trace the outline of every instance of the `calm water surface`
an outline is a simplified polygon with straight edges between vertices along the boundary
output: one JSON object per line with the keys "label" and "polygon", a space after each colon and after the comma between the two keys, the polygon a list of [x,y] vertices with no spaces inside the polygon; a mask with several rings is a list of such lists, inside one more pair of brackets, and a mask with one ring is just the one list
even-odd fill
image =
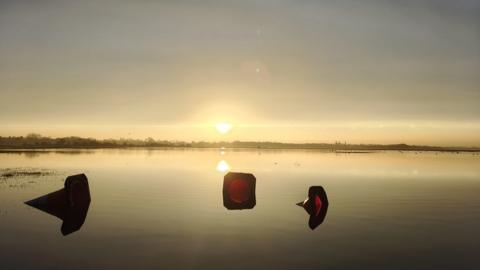
{"label": "calm water surface", "polygon": [[[63,151],[39,153],[0,153],[0,173],[13,170],[41,171],[42,175],[24,175],[0,178],[0,269],[297,269],[304,267],[322,269],[478,269],[478,256],[480,248],[480,160],[479,154],[381,152],[357,154],[339,154],[315,151],[209,150],[105,150]],[[63,237],[60,231],[62,220],[26,205],[23,202],[62,188],[66,176],[84,172],[88,177],[92,199],[85,222],[79,231]],[[229,171],[254,173],[256,180],[256,205],[252,210],[227,210],[223,205],[222,193],[223,175]],[[308,187],[318,185],[325,187],[330,203],[325,221],[313,231],[308,226],[308,214],[295,204],[307,197]]]}

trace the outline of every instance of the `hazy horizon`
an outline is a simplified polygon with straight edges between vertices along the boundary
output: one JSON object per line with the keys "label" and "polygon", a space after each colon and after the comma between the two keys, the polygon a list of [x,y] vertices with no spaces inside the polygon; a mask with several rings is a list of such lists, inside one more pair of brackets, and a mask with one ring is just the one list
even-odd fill
{"label": "hazy horizon", "polygon": [[[101,143],[114,143],[121,147],[121,141],[131,141],[130,147],[186,147],[178,144],[185,143],[194,148],[199,147],[212,147],[216,144],[226,143],[221,147],[230,148],[240,148],[261,147],[265,146],[265,149],[278,146],[277,144],[292,145],[296,145],[300,148],[284,148],[287,149],[302,149],[303,145],[310,144],[319,145],[334,145],[339,144],[340,149],[344,145],[354,146],[358,145],[385,146],[397,146],[406,145],[420,148],[412,148],[411,150],[419,151],[428,150],[432,147],[439,147],[445,150],[452,150],[459,151],[462,149],[479,149],[480,146],[472,145],[445,145],[423,144],[410,144],[402,142],[391,143],[367,142],[353,142],[339,139],[332,141],[310,141],[294,140],[290,141],[262,140],[229,140],[224,137],[218,140],[179,140],[174,138],[154,137],[150,136],[146,137],[108,137],[102,138],[88,137],[84,137],[76,135],[70,135],[54,137],[36,133],[28,133],[28,134],[16,136],[4,136],[0,135],[0,138],[6,139],[0,147],[7,147],[4,149],[28,149],[32,146],[38,148],[37,140],[50,139],[48,140],[67,139],[66,141],[54,143],[49,146],[43,145],[43,147],[50,148],[77,148],[80,146],[69,144],[68,139],[78,138],[84,140],[95,140]],[[173,145],[137,145],[141,142],[150,144],[166,142]],[[255,146],[249,145],[244,146],[232,145],[236,143],[259,143]],[[82,147],[89,148],[102,148],[102,145],[90,145],[86,144]],[[20,138],[26,139],[23,143],[16,140]],[[204,145],[196,145],[202,143],[211,144],[210,146]],[[402,148],[393,148],[389,150],[402,150]],[[8,138],[14,138],[16,139],[8,142]],[[376,150],[374,148],[369,150]],[[275,146],[270,145],[275,144]]]}
{"label": "hazy horizon", "polygon": [[[379,1],[223,1],[180,1],[0,1],[0,136],[23,136],[31,132],[53,137],[76,136],[99,138],[146,138],[183,140],[227,141],[332,142],[337,140],[352,143],[405,144],[449,146],[480,146],[480,0]],[[218,133],[214,126],[220,122],[232,123],[233,129],[225,134]]]}

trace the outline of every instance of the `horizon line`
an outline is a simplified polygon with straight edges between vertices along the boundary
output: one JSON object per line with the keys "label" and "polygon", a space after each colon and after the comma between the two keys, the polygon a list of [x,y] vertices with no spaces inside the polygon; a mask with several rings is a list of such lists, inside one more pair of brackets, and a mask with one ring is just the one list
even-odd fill
{"label": "horizon line", "polygon": [[350,143],[346,140],[336,140],[333,142],[294,142],[278,141],[256,140],[186,140],[164,139],[156,139],[149,136],[144,138],[127,138],[123,137],[117,138],[106,138],[102,139],[93,137],[83,137],[74,135],[54,137],[46,136],[36,133],[28,133],[27,135],[13,136],[6,136],[0,135],[0,139],[16,138],[18,139],[22,138],[26,139],[39,140],[43,139],[56,140],[71,138],[75,138],[83,140],[92,140],[105,143],[112,142],[142,142],[146,143],[149,141],[154,144],[156,143],[189,144],[199,144],[203,143],[210,144],[219,144],[223,143],[232,144],[236,143],[269,144],[280,144],[286,146],[299,146],[304,145],[315,146],[340,146],[344,145],[349,146],[383,146],[390,147],[394,146],[411,147],[419,147],[445,149],[480,149],[480,146],[470,145],[472,146],[463,146],[449,145],[443,146],[437,145],[411,144],[406,142],[388,143]]}

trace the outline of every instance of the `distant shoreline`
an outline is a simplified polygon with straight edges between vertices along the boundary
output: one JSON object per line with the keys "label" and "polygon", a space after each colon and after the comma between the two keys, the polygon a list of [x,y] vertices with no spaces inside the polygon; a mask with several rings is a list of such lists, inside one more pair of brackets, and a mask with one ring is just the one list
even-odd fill
{"label": "distant shoreline", "polygon": [[197,150],[206,149],[204,150],[212,149],[229,150],[227,149],[236,150],[305,150],[320,151],[332,153],[359,154],[372,153],[382,151],[413,152],[436,152],[457,153],[461,152],[472,153],[480,153],[480,149],[472,148],[441,148],[433,149],[429,148],[413,147],[409,149],[399,149],[384,147],[386,148],[367,148],[345,149],[333,149],[309,147],[307,148],[303,147],[285,147],[281,148],[269,147],[214,147],[170,146],[116,146],[114,147],[55,147],[43,148],[39,147],[23,148],[10,148],[0,147],[0,153],[30,153],[53,152],[72,151],[76,150],[80,151],[85,150],[143,150],[173,150],[188,149]]}
{"label": "distant shoreline", "polygon": [[27,136],[7,137],[0,136],[0,150],[4,152],[12,150],[21,151],[72,149],[132,149],[136,148],[151,149],[165,149],[172,148],[179,149],[183,148],[198,149],[206,149],[210,148],[217,149],[223,148],[232,149],[247,149],[296,150],[321,150],[333,152],[342,152],[381,151],[426,151],[449,152],[480,152],[480,147],[452,147],[399,144],[349,144],[345,142],[327,143],[288,143],[261,141],[235,141],[227,142],[223,141],[217,142],[193,141],[189,142],[180,141],[156,140],[152,138],[148,138],[144,140],[136,139],[108,139],[100,140],[92,138],[72,137],[65,137],[57,138],[45,137],[38,134],[28,134]]}

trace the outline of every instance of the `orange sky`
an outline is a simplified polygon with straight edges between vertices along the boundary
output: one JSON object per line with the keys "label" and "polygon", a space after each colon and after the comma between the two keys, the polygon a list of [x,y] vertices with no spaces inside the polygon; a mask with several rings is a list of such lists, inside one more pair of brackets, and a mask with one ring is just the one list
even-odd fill
{"label": "orange sky", "polygon": [[[301,142],[330,142],[338,140],[360,143],[395,143],[480,146],[480,60],[479,3],[467,0],[451,1],[437,0],[396,2],[367,0],[368,1],[205,1],[168,2],[50,1],[41,3],[9,1],[0,1],[0,136],[19,135],[35,132],[48,136],[122,137],[188,140],[267,140]],[[228,135],[220,135],[213,127],[220,121],[230,122],[235,126]]]}

